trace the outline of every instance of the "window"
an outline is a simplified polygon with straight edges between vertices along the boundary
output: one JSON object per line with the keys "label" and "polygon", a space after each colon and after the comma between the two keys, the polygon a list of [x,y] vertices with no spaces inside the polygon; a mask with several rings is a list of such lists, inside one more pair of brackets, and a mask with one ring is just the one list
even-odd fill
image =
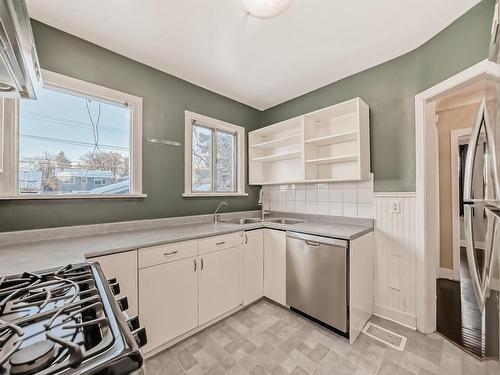
{"label": "window", "polygon": [[94,179],[94,185],[106,185],[106,180],[102,179]]}
{"label": "window", "polygon": [[62,183],[65,184],[75,184],[75,178],[73,177],[62,177],[61,180]]}
{"label": "window", "polygon": [[[125,196],[136,196],[142,194],[142,178],[141,174],[142,156],[142,99],[134,96],[47,71],[43,71],[44,86],[37,94],[37,100],[22,100],[18,102],[18,119],[12,126],[16,127],[19,147],[17,155],[10,155],[14,172],[1,177],[15,179],[14,188],[4,192],[0,180],[0,194],[6,196],[38,196],[47,198],[61,196],[84,196],[95,197],[112,195]],[[94,185],[86,183],[88,178],[94,181]]]}
{"label": "window", "polygon": [[186,141],[185,158],[185,196],[235,195],[246,195],[244,190],[245,186],[244,138],[245,134],[244,128],[190,112],[185,111],[186,125],[185,137]]}

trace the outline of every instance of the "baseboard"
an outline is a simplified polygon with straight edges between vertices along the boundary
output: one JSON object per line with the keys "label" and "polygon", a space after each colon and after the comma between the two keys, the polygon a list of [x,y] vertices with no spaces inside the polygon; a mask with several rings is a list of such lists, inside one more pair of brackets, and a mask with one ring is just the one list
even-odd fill
{"label": "baseboard", "polygon": [[442,267],[439,269],[438,278],[443,279],[454,280],[453,274],[453,270],[452,269],[442,268]]}
{"label": "baseboard", "polygon": [[416,330],[416,316],[403,312],[399,311],[383,306],[374,303],[373,308],[373,314],[384,319],[391,321],[404,326],[413,330]]}

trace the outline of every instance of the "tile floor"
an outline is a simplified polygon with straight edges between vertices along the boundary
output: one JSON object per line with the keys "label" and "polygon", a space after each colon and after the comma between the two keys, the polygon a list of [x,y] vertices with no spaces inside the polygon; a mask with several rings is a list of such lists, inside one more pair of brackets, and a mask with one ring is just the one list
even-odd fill
{"label": "tile floor", "polygon": [[352,346],[346,340],[292,312],[278,306],[266,300],[262,300],[214,325],[147,361],[146,368],[148,375],[215,374],[291,374],[296,375],[319,374],[392,374],[396,375],[415,374],[464,375],[468,374],[479,375],[500,374],[500,365],[496,362],[479,362],[437,334],[423,335],[388,321],[374,317],[373,322],[406,336],[408,340],[405,351],[400,352],[362,334]]}

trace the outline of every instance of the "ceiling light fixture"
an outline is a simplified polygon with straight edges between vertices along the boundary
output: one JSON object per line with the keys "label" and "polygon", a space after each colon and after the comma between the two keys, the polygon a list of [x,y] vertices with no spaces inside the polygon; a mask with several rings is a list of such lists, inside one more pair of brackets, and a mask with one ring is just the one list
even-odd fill
{"label": "ceiling light fixture", "polygon": [[239,0],[240,4],[245,11],[248,14],[258,18],[271,18],[276,16],[282,13],[291,6],[294,0]]}

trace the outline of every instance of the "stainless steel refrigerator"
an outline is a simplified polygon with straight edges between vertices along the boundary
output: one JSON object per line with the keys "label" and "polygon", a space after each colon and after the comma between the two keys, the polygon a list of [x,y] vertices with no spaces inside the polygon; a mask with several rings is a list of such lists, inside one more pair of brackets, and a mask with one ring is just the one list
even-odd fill
{"label": "stainless steel refrigerator", "polygon": [[[495,82],[496,90],[495,95],[483,97],[480,104],[472,130],[465,163],[463,191],[464,213],[464,230],[469,278],[461,282],[470,282],[473,286],[475,298],[480,310],[480,322],[483,334],[482,350],[484,357],[498,360],[500,351],[500,301],[499,297],[500,287],[500,82]],[[500,35],[498,23],[498,16],[499,12],[497,0],[493,24],[489,58],[492,63],[500,64]]]}

